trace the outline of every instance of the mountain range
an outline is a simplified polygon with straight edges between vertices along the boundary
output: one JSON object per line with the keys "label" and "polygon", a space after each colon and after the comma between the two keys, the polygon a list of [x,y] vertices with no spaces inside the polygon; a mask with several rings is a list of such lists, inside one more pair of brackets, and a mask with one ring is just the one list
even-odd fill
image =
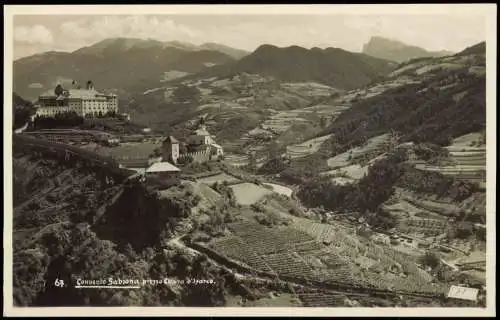
{"label": "mountain range", "polygon": [[211,76],[224,77],[232,76],[241,73],[249,73],[270,76],[280,80],[294,82],[311,81],[328,85],[340,89],[350,89],[368,84],[378,78],[387,74],[396,67],[397,63],[360,53],[351,52],[338,48],[330,48],[322,49],[317,47],[310,49],[297,46],[281,47],[266,44],[258,47],[254,52],[242,58],[204,71],[199,76],[207,77]]}
{"label": "mountain range", "polygon": [[308,49],[296,46],[281,48],[270,45],[262,45],[250,54],[224,45],[209,43],[198,46],[177,41],[165,42],[150,40],[121,38],[105,39],[91,46],[81,48],[72,52],[47,52],[16,60],[14,64],[14,91],[24,98],[34,100],[43,92],[50,90],[58,84],[69,85],[75,80],[82,83],[91,79],[100,90],[113,91],[125,99],[129,99],[136,94],[161,85],[165,81],[165,73],[173,71],[179,73],[177,77],[205,75],[227,76],[241,72],[269,75],[283,81],[314,81],[342,89],[347,89],[368,84],[378,77],[387,74],[395,67],[396,63],[359,53],[355,53],[336,48],[322,49],[318,48]]}
{"label": "mountain range", "polygon": [[213,51],[217,51],[225,54],[235,59],[239,59],[250,53],[247,51],[212,42],[202,44],[198,46],[187,42],[173,41],[164,42],[151,39],[127,38],[110,38],[99,42],[91,46],[81,48],[75,51],[81,53],[102,53],[102,51],[111,49],[122,51],[133,49],[164,48],[174,48],[187,51],[202,51],[206,50]]}
{"label": "mountain range", "polygon": [[377,36],[373,36],[363,47],[362,52],[368,55],[397,62],[403,62],[414,58],[433,57],[438,57],[452,55],[453,52],[443,50],[441,51],[429,51],[423,48],[416,46],[407,44],[403,42]]}
{"label": "mountain range", "polygon": [[70,53],[62,52],[48,52],[16,60],[13,67],[14,75],[14,91],[26,99],[36,99],[39,94],[53,88],[59,83],[69,85],[75,80],[82,83],[91,79],[99,90],[113,91],[125,98],[134,94],[134,88],[139,87],[139,91],[145,88],[157,86],[164,78],[165,72],[174,70],[184,73],[196,73],[217,64],[222,64],[235,60],[231,56],[218,50],[231,50],[224,47],[208,44],[204,47],[220,48],[217,50],[200,48],[193,48],[179,42],[167,43],[151,40],[117,38],[105,40],[88,47],[81,48]]}
{"label": "mountain range", "polygon": [[273,77],[281,81],[296,82],[310,81],[325,84],[335,88],[348,90],[367,85],[386,75],[396,68],[399,62],[414,58],[449,55],[453,53],[444,51],[432,52],[400,42],[379,37],[374,37],[363,47],[363,53],[350,52],[339,48],[317,48],[307,49],[299,46],[279,47],[267,44],[261,45],[251,53],[224,45],[215,43],[206,43],[199,45],[178,41],[163,42],[150,39],[122,38],[110,38],[72,52],[48,52],[14,60],[14,91],[25,99],[34,100],[42,93],[52,89],[60,83],[67,87],[75,80],[82,83],[91,79],[99,90],[115,92],[124,100],[129,100],[147,90],[157,88],[171,81],[214,76],[221,78],[243,73],[260,74]]}

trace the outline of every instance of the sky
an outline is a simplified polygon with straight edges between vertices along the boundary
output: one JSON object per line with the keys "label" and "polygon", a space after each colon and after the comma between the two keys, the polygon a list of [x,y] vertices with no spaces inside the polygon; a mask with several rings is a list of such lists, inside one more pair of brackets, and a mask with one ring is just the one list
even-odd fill
{"label": "sky", "polygon": [[337,47],[360,53],[364,44],[373,36],[380,36],[401,41],[431,50],[447,50],[457,52],[486,39],[486,24],[483,16],[470,14],[412,15],[363,15],[347,14],[325,15],[259,15],[255,14],[223,15],[198,15],[171,15],[14,15],[13,41],[14,59],[48,51],[72,51],[82,47],[91,45],[107,38],[124,37],[151,39],[166,41],[176,40],[199,45],[206,42],[215,42],[250,51],[265,43],[280,46],[300,45],[307,48],[316,47]]}

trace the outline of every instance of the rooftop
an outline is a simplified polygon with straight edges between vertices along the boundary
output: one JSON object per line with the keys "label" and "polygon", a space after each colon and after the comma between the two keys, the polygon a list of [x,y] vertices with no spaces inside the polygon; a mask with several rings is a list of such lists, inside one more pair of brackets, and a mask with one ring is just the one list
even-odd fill
{"label": "rooftop", "polygon": [[[79,99],[100,99],[105,100],[107,96],[116,96],[113,94],[105,94],[94,90],[78,89],[70,89],[68,90],[69,94],[68,98]],[[57,98],[52,89],[40,95],[40,98]]]}
{"label": "rooftop", "polygon": [[165,140],[165,142],[174,143],[179,143],[179,142],[176,138],[172,136],[168,136]]}
{"label": "rooftop", "polygon": [[209,136],[210,134],[209,132],[204,129],[198,129],[194,131],[194,134],[198,136]]}
{"label": "rooftop", "polygon": [[127,168],[146,168],[149,164],[149,159],[147,158],[138,158],[136,159],[117,159],[118,162],[123,166]]}
{"label": "rooftop", "polygon": [[181,170],[168,162],[158,162],[153,164],[146,170],[147,173],[162,172],[178,172]]}
{"label": "rooftop", "polygon": [[210,136],[210,133],[206,130],[206,126],[204,125],[200,125],[197,129],[193,131],[193,134],[199,136]]}

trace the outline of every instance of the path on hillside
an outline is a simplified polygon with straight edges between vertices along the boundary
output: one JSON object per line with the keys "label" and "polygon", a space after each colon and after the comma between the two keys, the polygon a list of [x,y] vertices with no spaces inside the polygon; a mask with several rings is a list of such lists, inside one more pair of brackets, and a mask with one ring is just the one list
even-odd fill
{"label": "path on hillside", "polygon": [[451,268],[456,272],[460,271],[460,269],[455,265],[441,258],[440,261],[447,266]]}
{"label": "path on hillside", "polygon": [[17,134],[24,132],[28,127],[28,122],[26,122],[24,126],[20,128],[14,130],[16,131],[13,131]]}

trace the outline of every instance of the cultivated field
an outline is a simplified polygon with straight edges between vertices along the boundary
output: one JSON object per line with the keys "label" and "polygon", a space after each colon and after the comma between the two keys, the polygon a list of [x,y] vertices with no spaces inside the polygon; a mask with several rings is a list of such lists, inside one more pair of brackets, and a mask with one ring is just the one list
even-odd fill
{"label": "cultivated field", "polygon": [[[229,224],[229,228],[234,235],[212,240],[209,246],[220,254],[244,263],[249,267],[295,281],[311,281],[325,285],[347,283],[353,286],[378,289],[389,289],[412,293],[441,294],[447,290],[447,286],[439,283],[431,283],[432,276],[417,266],[417,257],[386,246],[377,245],[368,240],[360,241],[346,229],[326,224],[317,223],[307,219],[294,217],[292,226],[270,228],[248,221],[241,221]],[[303,298],[307,305],[315,305],[316,301],[321,305],[329,304],[321,295],[313,295],[315,299]],[[331,304],[337,304],[341,301],[332,301]]]}
{"label": "cultivated field", "polygon": [[225,156],[225,162],[226,162],[231,165],[238,167],[243,166],[245,166],[249,164],[249,160],[247,155],[230,154],[226,153]]}
{"label": "cultivated field", "polygon": [[[359,156],[379,150],[382,147],[388,142],[390,137],[389,134],[383,134],[369,139],[365,145],[357,147],[345,152],[338,155],[327,160],[328,166],[333,169],[344,167],[350,165],[351,159]],[[383,151],[380,152],[383,153]]]}
{"label": "cultivated field", "polygon": [[280,293],[277,295],[271,292],[265,297],[261,298],[257,300],[247,300],[243,302],[241,296],[232,297],[228,298],[228,303],[227,301],[226,306],[231,307],[299,307],[303,305],[299,299],[294,295],[287,293]]}
{"label": "cultivated field", "polygon": [[264,184],[273,188],[273,191],[279,194],[284,195],[288,197],[291,197],[293,193],[293,190],[289,188],[284,186],[271,183],[264,183]]}
{"label": "cultivated field", "polygon": [[237,103],[226,101],[221,101],[223,102],[205,104],[198,107],[197,110],[199,111],[203,110],[212,109],[209,111],[215,111],[227,109],[230,110],[244,110],[248,109],[247,107]]}
{"label": "cultivated field", "polygon": [[173,71],[168,71],[164,72],[164,75],[162,80],[159,81],[161,82],[165,82],[173,80],[179,78],[189,75],[189,73],[183,71],[179,71],[171,70]]}
{"label": "cultivated field", "polygon": [[147,142],[133,143],[123,143],[118,146],[114,147],[99,147],[94,150],[99,153],[106,156],[110,156],[117,159],[147,159],[153,152],[157,148],[161,147],[161,143],[158,143],[150,141],[151,142],[145,141]]}
{"label": "cultivated field", "polygon": [[273,191],[249,182],[245,182],[243,183],[230,186],[235,194],[236,200],[239,204],[244,205],[250,205],[255,203],[259,201],[263,197],[268,194],[271,194]]}
{"label": "cultivated field", "polygon": [[324,96],[328,96],[334,93],[338,92],[338,90],[328,86],[321,84],[313,82],[300,82],[296,83],[282,83],[280,87],[289,91],[297,93],[303,96],[318,97]]}
{"label": "cultivated field", "polygon": [[307,119],[300,117],[301,114],[306,113],[302,109],[300,110],[294,110],[274,112],[271,116],[262,123],[262,128],[279,134],[284,132],[291,127],[292,124],[303,123],[308,123]]}
{"label": "cultivated field", "polygon": [[351,107],[349,105],[335,104],[330,105],[328,104],[320,104],[311,107],[303,108],[302,110],[306,112],[317,112],[318,114],[327,115],[337,115]]}
{"label": "cultivated field", "polygon": [[403,199],[399,199],[395,197],[395,201],[388,204],[383,204],[383,208],[401,218],[411,218],[419,216],[437,218],[442,218],[442,216],[434,212],[429,211],[418,207],[407,201]]}

